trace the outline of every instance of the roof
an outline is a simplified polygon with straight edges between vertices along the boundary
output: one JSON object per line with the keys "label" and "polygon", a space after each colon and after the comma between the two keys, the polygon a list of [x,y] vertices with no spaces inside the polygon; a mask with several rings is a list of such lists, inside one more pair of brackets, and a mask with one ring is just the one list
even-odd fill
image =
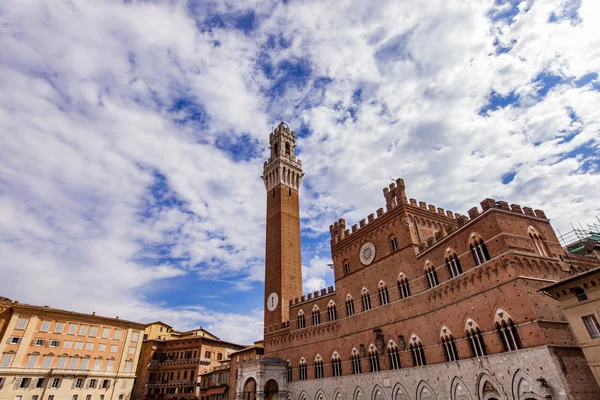
{"label": "roof", "polygon": [[154,321],[156,322],[152,322],[145,325],[148,326],[156,324],[158,324],[171,328],[173,327],[161,321]]}
{"label": "roof", "polygon": [[229,354],[231,355],[249,350],[256,348],[257,349],[264,349],[264,345],[262,342],[258,343],[258,342],[253,345],[245,347],[243,349],[235,351]]}
{"label": "roof", "polygon": [[89,319],[97,321],[103,321],[107,323],[115,323],[132,326],[139,329],[144,329],[146,325],[141,323],[122,319],[97,315],[95,313],[89,314],[53,308],[46,306],[39,306],[14,302],[7,308],[32,312],[45,313],[54,313],[69,318],[74,318]]}
{"label": "roof", "polygon": [[563,285],[563,284],[567,284],[576,280],[580,278],[586,277],[597,273],[600,273],[600,267],[597,267],[580,274],[572,276],[539,289],[538,291],[542,291],[546,292],[550,290]]}

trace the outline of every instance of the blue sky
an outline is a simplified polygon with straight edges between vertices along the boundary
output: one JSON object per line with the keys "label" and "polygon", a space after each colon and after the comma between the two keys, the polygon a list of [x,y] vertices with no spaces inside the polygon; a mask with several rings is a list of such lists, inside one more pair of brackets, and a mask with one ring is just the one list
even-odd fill
{"label": "blue sky", "polygon": [[398,176],[405,179],[409,196],[462,214],[488,196],[544,210],[558,229],[599,216],[600,70],[600,4],[596,1],[430,1],[382,1],[372,5],[363,1],[324,2],[312,1],[123,1],[59,0],[51,2],[34,0],[0,2],[0,238],[2,295],[26,302],[143,321],[162,320],[181,330],[201,325],[225,339],[247,343],[262,336],[262,305],[264,270],[264,187],[260,177],[267,152],[269,131],[282,119],[298,133],[298,149],[306,174],[301,191],[302,244],[305,293],[332,284],[328,226],[342,216],[352,225],[384,205],[381,189]]}

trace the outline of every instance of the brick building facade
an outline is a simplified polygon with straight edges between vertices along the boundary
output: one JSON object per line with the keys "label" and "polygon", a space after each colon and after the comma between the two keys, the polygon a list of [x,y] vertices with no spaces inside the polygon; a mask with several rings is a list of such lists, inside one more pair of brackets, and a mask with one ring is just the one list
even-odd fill
{"label": "brick building facade", "polygon": [[[399,179],[384,190],[385,206],[349,228],[342,218],[330,227],[335,286],[295,298],[284,298],[299,289],[284,284],[280,276],[287,277],[288,282],[302,281],[296,261],[270,256],[279,252],[268,243],[300,243],[299,233],[289,218],[267,223],[267,248],[265,306],[265,351],[264,368],[242,369],[236,398],[270,399],[275,395],[296,400],[357,399],[462,399],[600,399],[600,391],[556,302],[538,291],[543,286],[598,265],[597,261],[565,262],[563,250],[544,212],[487,198],[463,216],[407,197],[404,181]],[[264,168],[271,174],[263,176],[269,197],[286,194],[289,201],[297,201],[302,170],[287,168],[282,158],[296,162],[293,153],[279,154],[276,149],[291,138],[290,147],[294,146],[295,134],[283,123],[271,135],[271,156]],[[277,215],[273,203],[267,202],[267,219]],[[280,372],[277,359],[284,361],[285,371]],[[270,302],[274,297],[284,301]]]}

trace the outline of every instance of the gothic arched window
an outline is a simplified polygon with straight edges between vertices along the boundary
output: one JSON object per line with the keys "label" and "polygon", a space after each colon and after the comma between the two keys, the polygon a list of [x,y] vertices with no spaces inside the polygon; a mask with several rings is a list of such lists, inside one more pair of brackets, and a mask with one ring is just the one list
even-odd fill
{"label": "gothic arched window", "polygon": [[336,320],[337,318],[337,313],[335,303],[332,299],[329,303],[328,308],[328,321],[331,322]]}
{"label": "gothic arched window", "polygon": [[290,360],[287,360],[286,371],[287,377],[287,381],[290,382],[292,381],[293,375],[293,370],[292,365]]}
{"label": "gothic arched window", "polygon": [[361,294],[362,309],[363,311],[367,311],[371,309],[371,305],[370,296],[368,290],[365,288],[363,288]]}
{"label": "gothic arched window", "polygon": [[545,257],[549,257],[549,255],[542,236],[541,235],[533,226],[529,226],[528,231],[528,233],[530,237],[534,243],[536,250],[536,251],[540,256]]}
{"label": "gothic arched window", "polygon": [[312,313],[312,325],[319,325],[320,323],[320,310],[316,304],[313,308]]}
{"label": "gothic arched window", "polygon": [[322,359],[320,355],[317,355],[314,362],[315,370],[315,377],[316,379],[320,379],[324,377],[324,370],[323,363]]}
{"label": "gothic arched window", "polygon": [[303,310],[298,311],[297,320],[298,329],[302,329],[305,328],[305,316]]}
{"label": "gothic arched window", "polygon": [[511,351],[523,348],[521,342],[518,332],[517,327],[512,319],[508,313],[502,309],[498,309],[496,313],[495,322],[496,329],[503,345],[504,351]]}
{"label": "gothic arched window", "polygon": [[410,291],[409,282],[406,276],[401,272],[399,275],[398,280],[398,285],[400,296],[401,298],[405,298],[411,296]]}
{"label": "gothic arched window", "polygon": [[409,346],[413,358],[414,366],[422,366],[426,365],[426,361],[423,347],[420,339],[414,334],[411,337]]}
{"label": "gothic arched window", "polygon": [[438,285],[439,283],[437,275],[435,268],[429,260],[427,260],[425,269],[426,275],[430,289]]}
{"label": "gothic arched window", "polygon": [[308,378],[307,375],[307,366],[306,362],[304,358],[301,358],[299,365],[299,370],[300,380],[305,380]]}
{"label": "gothic arched window", "polygon": [[332,366],[332,375],[336,377],[338,376],[342,376],[342,364],[341,359],[338,353],[334,352],[332,356],[331,362]]}
{"label": "gothic arched window", "polygon": [[388,348],[387,349],[390,366],[390,369],[401,369],[399,350],[397,346],[393,340],[390,340],[388,344]]}
{"label": "gothic arched window", "polygon": [[347,315],[350,316],[354,315],[355,311],[354,310],[354,302],[351,295],[349,293],[346,297],[346,307]]}
{"label": "gothic arched window", "polygon": [[487,248],[483,239],[480,235],[476,233],[472,233],[470,237],[470,241],[469,246],[474,259],[476,265],[480,265],[490,260],[489,252],[488,252]]}
{"label": "gothic arched window", "polygon": [[353,348],[351,356],[352,370],[353,374],[358,374],[362,373],[361,363],[360,356],[356,348]]}
{"label": "gothic arched window", "polygon": [[450,277],[453,278],[461,274],[462,272],[462,268],[459,260],[457,255],[455,251],[447,247],[446,252],[447,254],[445,258],[446,265],[448,269]]}
{"label": "gothic arched window", "polygon": [[380,365],[379,356],[378,352],[376,348],[372,343],[369,348],[369,352],[368,354],[370,366],[370,372],[379,372],[380,370]]}
{"label": "gothic arched window", "polygon": [[387,287],[383,281],[380,281],[378,286],[378,290],[380,305],[384,305],[389,303],[389,295]]}
{"label": "gothic arched window", "polygon": [[457,352],[455,341],[452,334],[449,329],[445,326],[443,326],[440,334],[445,355],[447,361],[457,361],[459,358]]}
{"label": "gothic arched window", "polygon": [[484,340],[480,329],[478,325],[470,318],[468,318],[465,327],[466,332],[466,336],[469,342],[470,350],[471,348],[472,357],[481,357],[487,354]]}

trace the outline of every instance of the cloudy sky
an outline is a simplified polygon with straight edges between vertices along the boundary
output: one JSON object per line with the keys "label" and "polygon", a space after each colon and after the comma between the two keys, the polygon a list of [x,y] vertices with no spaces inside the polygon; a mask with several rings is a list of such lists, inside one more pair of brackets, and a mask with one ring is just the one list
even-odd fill
{"label": "cloudy sky", "polygon": [[0,8],[0,295],[27,302],[148,322],[160,319],[181,330],[201,325],[225,339],[246,343],[261,338],[265,225],[264,187],[260,177],[267,154],[269,130],[283,119],[298,133],[298,146],[306,174],[301,191],[302,241],[305,293],[331,284],[328,224],[343,216],[351,225],[385,204],[380,190],[398,176],[406,180],[408,195],[462,214],[488,196],[545,210],[557,228],[565,231],[571,223],[592,222],[599,213],[600,161],[600,4],[597,0],[347,1],[241,1],[4,0]]}

